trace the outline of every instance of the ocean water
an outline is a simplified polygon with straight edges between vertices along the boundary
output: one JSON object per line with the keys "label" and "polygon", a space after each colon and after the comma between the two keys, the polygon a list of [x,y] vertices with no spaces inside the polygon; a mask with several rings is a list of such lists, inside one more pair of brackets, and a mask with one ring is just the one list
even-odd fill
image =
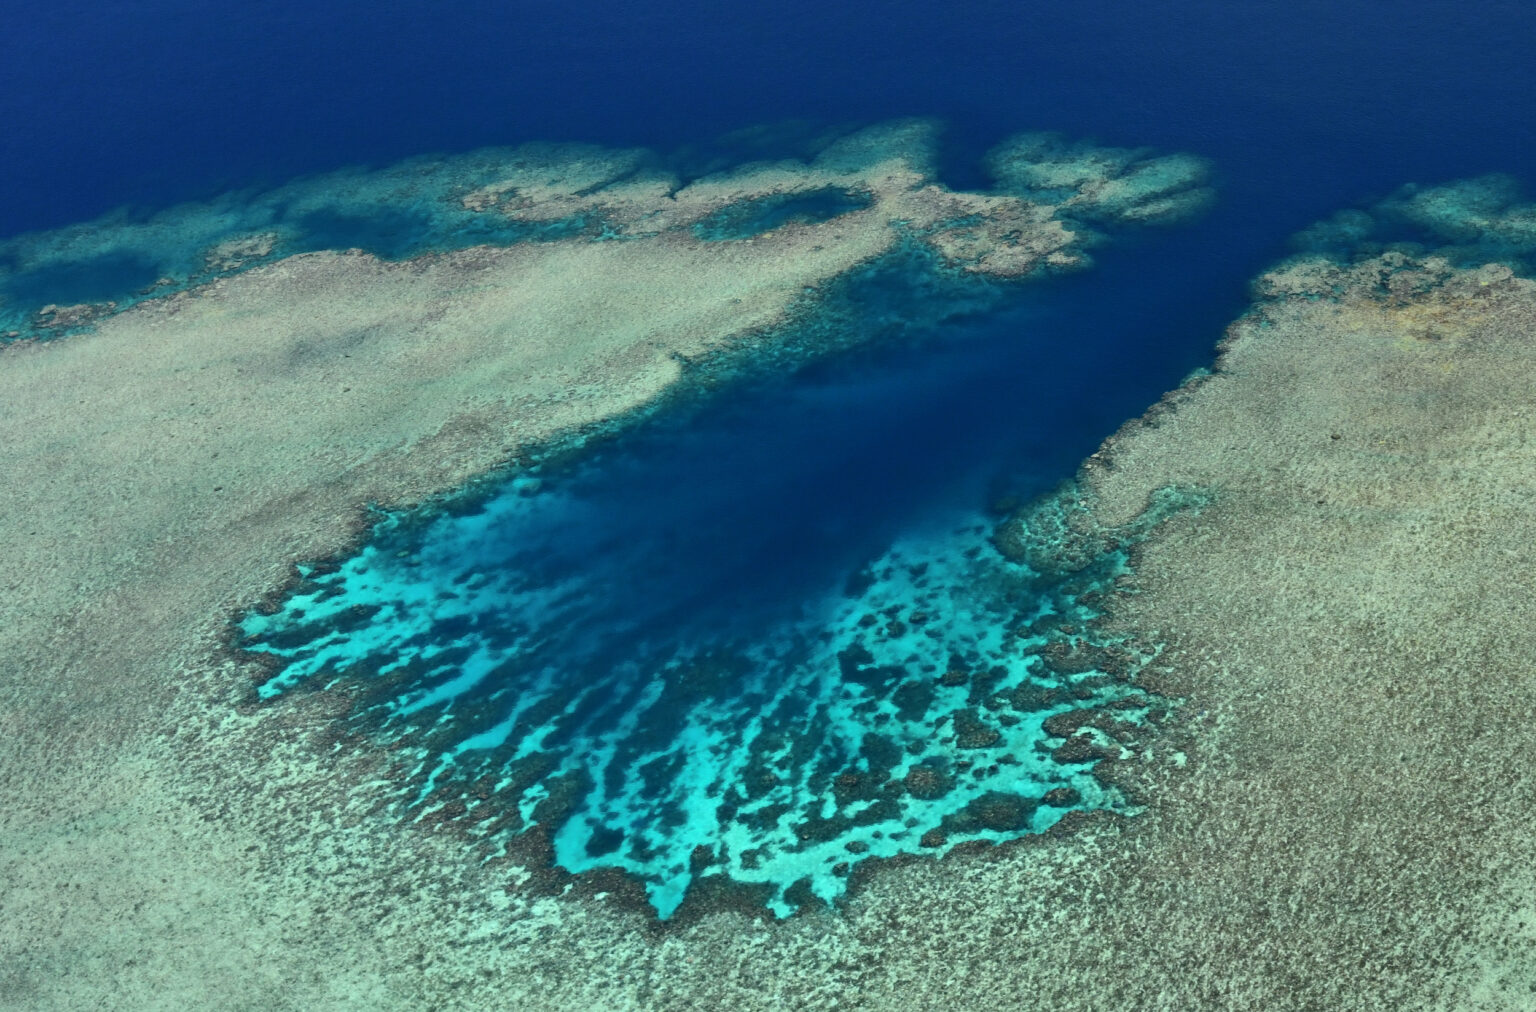
{"label": "ocean water", "polygon": [[[995,499],[1046,494],[1115,427],[1204,363],[1257,271],[1289,250],[1286,237],[1315,220],[1409,184],[1505,172],[1516,186],[1536,184],[1536,128],[1522,107],[1536,76],[1528,51],[1536,10],[1515,3],[1367,5],[1185,2],[1159,6],[796,2],[748,11],[706,4],[271,4],[237,9],[158,0],[111,8],[66,4],[12,11],[0,61],[0,237],[77,222],[118,207],[122,222],[151,224],[155,208],[363,164],[533,140],[692,149],[700,168],[776,145],[789,152],[825,125],[934,114],[950,125],[940,175],[956,188],[982,185],[980,153],[1014,130],[1049,129],[1206,156],[1217,165],[1217,209],[1174,230],[1119,236],[1089,273],[1004,293],[936,288],[925,264],[897,259],[848,284],[868,343],[786,375],[738,378],[727,397],[662,416],[572,459],[519,475],[489,500],[439,517],[388,518],[366,552],[305,584],[280,614],[249,619],[249,642],[292,661],[264,694],[347,676],[369,687],[355,720],[414,755],[401,817],[415,820],[487,786],[509,801],[480,834],[490,850],[540,819],[552,833],[553,858],[572,870],[616,866],[639,876],[663,916],[702,878],[727,878],[779,913],[836,896],[860,860],[1043,831],[1071,807],[1133,808],[1091,775],[1118,727],[1089,734],[1093,751],[1057,755],[1062,712],[1115,707],[1134,728],[1167,704],[1130,692],[1123,678],[1151,645],[1082,642],[1083,619],[1124,563],[1124,544],[1103,544],[1077,570],[1032,567],[997,550]],[[11,275],[0,306],[119,299],[199,280],[198,242],[149,230],[144,251]],[[253,262],[299,249],[351,245],[398,257],[446,243],[429,216],[406,204],[388,216],[234,195],[228,213],[281,227],[286,245],[237,253]],[[828,193],[702,223],[700,235],[723,241],[794,218],[818,220],[848,209],[847,195]],[[1064,643],[1097,659],[1081,671],[1050,665]],[[483,241],[536,241],[510,232]]]}
{"label": "ocean water", "polygon": [[0,68],[0,235],[83,220],[124,204],[146,208],[347,165],[537,139],[674,147],[746,127],[786,120],[875,121],[898,115],[937,115],[956,125],[955,162],[1022,125],[1201,153],[1218,160],[1226,176],[1228,214],[1261,222],[1271,237],[1399,183],[1524,169],[1536,130],[1519,107],[1534,80],[1527,49],[1536,13],[1512,0],[1463,5],[1419,0],[1393,7],[1308,0],[1285,4],[1186,0],[1150,8],[1091,0],[1069,10],[989,0],[960,7],[916,0],[886,4],[789,2],[749,12],[698,2],[462,3],[449,10],[417,0],[217,7],[180,0],[139,0],[107,7],[74,3],[7,5]]}

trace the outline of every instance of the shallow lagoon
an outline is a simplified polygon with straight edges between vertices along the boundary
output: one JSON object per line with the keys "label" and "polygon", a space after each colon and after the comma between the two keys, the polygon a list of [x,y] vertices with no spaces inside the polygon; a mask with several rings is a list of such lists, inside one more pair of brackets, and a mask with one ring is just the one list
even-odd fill
{"label": "shallow lagoon", "polygon": [[[306,580],[280,614],[247,619],[248,644],[289,662],[259,695],[344,681],[359,692],[353,724],[413,755],[397,805],[407,822],[469,807],[490,856],[535,822],[554,835],[552,859],[573,872],[615,866],[639,875],[660,915],[670,916],[698,877],[723,876],[783,916],[809,899],[836,900],[853,865],[867,859],[1044,831],[1072,807],[1134,810],[1136,801],[1096,781],[1092,764],[1119,744],[1063,762],[1052,755],[1068,735],[1044,723],[1078,708],[1118,706],[1124,732],[1162,706],[1123,682],[1140,660],[1086,634],[1094,595],[1109,591],[1126,558],[1114,547],[1083,572],[1038,573],[1000,556],[990,536],[1003,515],[988,508],[1048,492],[1113,425],[1121,397],[1126,409],[1179,379],[1162,348],[1163,372],[1132,370],[1141,355],[1126,342],[1167,296],[1149,241],[1145,248],[1109,251],[1100,270],[1047,285],[1003,286],[937,271],[931,257],[905,250],[846,279],[783,341],[803,354],[829,343],[852,346],[789,373],[740,360],[695,366],[694,392],[637,424],[515,473],[464,503],[386,519],[363,554]],[[1117,668],[1051,671],[1041,654],[1069,647],[1084,657],[1106,647]]]}

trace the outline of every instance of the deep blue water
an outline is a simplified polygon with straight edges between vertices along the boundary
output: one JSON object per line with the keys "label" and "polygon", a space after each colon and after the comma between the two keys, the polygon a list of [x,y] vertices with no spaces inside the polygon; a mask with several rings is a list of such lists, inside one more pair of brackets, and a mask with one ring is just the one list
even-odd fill
{"label": "deep blue water", "polygon": [[[998,312],[954,323],[915,343],[895,342],[828,363],[673,424],[656,423],[557,483],[604,521],[599,538],[558,509],[519,515],[545,538],[544,564],[566,572],[606,572],[599,550],[617,543],[654,546],[635,579],[609,581],[600,602],[610,631],[641,612],[674,637],[709,610],[777,622],[866,558],[975,509],[999,474],[1034,492],[1065,476],[1103,437],[1208,358],[1224,325],[1244,306],[1246,281],[1285,251],[1286,236],[1313,220],[1401,185],[1504,171],[1536,185],[1536,131],[1525,97],[1536,91],[1536,7],[1511,2],[1387,4],[1178,2],[1166,5],[971,3],[791,3],[755,8],[715,4],[332,2],[221,6],[166,1],[111,5],[10,3],[0,13],[0,235],[80,221],[124,204],[147,208],[341,166],[530,140],[573,140],[672,148],[766,122],[871,122],[895,116],[936,115],[950,124],[942,175],[954,187],[982,186],[978,155],[1011,131],[1040,128],[1205,155],[1216,164],[1219,205],[1207,219],[1101,251],[1096,271],[1038,286]],[[71,301],[154,280],[142,262],[93,262],[11,296]],[[417,221],[406,207],[397,220],[309,219],[310,234],[397,255],[409,252]],[[784,209],[785,216],[836,214],[836,203]]]}
{"label": "deep blue water", "polygon": [[[705,3],[462,3],[449,10],[419,0],[218,6],[179,0],[141,0],[113,5],[11,2],[0,9],[0,235],[80,221],[124,204],[148,207],[347,165],[541,138],[670,148],[761,123],[792,119],[860,123],[904,115],[937,115],[952,124],[947,175],[955,186],[977,184],[975,156],[1007,132],[1043,128],[1206,155],[1220,166],[1223,205],[1207,224],[1222,255],[1185,263],[1181,284],[1193,302],[1232,292],[1281,249],[1282,236],[1339,208],[1401,185],[1501,171],[1532,179],[1536,129],[1522,101],[1536,84],[1528,43],[1536,34],[1536,8],[1509,0],[1340,4],[1322,0],[1282,3],[1191,0],[1152,6],[1095,0],[1070,6],[992,0],[962,5],[919,2],[826,4],[801,0],[746,11]],[[1201,349],[1209,337],[1190,328],[1183,339]]]}
{"label": "deep blue water", "polygon": [[1023,123],[1201,152],[1219,161],[1227,179],[1228,207],[1290,225],[1401,181],[1521,169],[1532,155],[1534,129],[1521,101],[1536,81],[1528,46],[1536,30],[1536,10],[1515,1],[1363,3],[1188,0],[1159,6],[1105,0],[1062,6],[989,0],[961,5],[921,2],[828,4],[799,0],[748,11],[706,2],[466,2],[449,9],[419,0],[210,6],[185,0],[42,4],[11,1],[0,8],[0,234],[79,220],[124,203],[161,204],[190,195],[349,164],[535,138],[669,145],[785,118],[876,120],[894,115],[935,114],[961,125],[957,155]]}

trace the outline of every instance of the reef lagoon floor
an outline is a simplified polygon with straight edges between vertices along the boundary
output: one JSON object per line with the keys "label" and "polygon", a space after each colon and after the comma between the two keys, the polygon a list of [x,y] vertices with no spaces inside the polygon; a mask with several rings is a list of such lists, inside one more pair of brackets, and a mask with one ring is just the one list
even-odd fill
{"label": "reef lagoon floor", "polygon": [[[1528,601],[1536,285],[1523,276],[1533,213],[1501,179],[1410,190],[1309,230],[1294,256],[1261,275],[1214,361],[1093,450],[1064,489],[1046,469],[983,497],[960,451],[914,441],[886,462],[959,458],[938,500],[914,499],[901,529],[864,532],[868,503],[818,470],[753,486],[760,461],[708,440],[721,398],[756,404],[811,390],[787,415],[812,417],[816,378],[869,346],[905,344],[966,391],[965,327],[1001,314],[1013,330],[1042,319],[1025,295],[1092,276],[1087,249],[1147,224],[1177,225],[1206,204],[1208,168],[1197,159],[1022,134],[995,148],[986,187],[953,190],[934,178],[930,127],[911,121],[820,138],[804,156],[673,177],[643,152],[545,146],[432,162],[241,200],[30,236],[5,250],[12,311],[40,271],[92,290],[91,300],[18,309],[0,357],[0,543],[5,544],[0,699],[1,1002],[15,1008],[1523,1008],[1536,993]],[[828,568],[775,586],[773,601],[819,601],[809,612],[741,609],[737,582],[695,585],[742,519],[730,498],[703,501],[670,552],[647,547],[618,513],[671,516],[647,498],[674,417],[761,513],[830,486],[847,506],[822,529],[771,526],[729,573],[798,572],[764,563],[808,544]],[[371,200],[420,210],[392,258],[330,246]],[[911,294],[882,317],[871,299]]]}

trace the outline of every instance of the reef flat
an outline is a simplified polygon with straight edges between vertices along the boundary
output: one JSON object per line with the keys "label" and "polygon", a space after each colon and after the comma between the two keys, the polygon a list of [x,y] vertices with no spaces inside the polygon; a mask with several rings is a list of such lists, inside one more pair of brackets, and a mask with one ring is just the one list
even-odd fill
{"label": "reef flat", "polygon": [[[377,811],[388,773],[379,754],[345,745],[336,721],[347,701],[321,692],[257,714],[238,710],[258,675],[226,650],[230,619],[289,583],[296,561],[332,557],[356,541],[374,505],[404,506],[459,487],[518,456],[657,403],[700,359],[770,344],[792,322],[816,314],[820,290],[857,268],[905,248],[926,249],[942,271],[1006,279],[1083,266],[1095,223],[1176,220],[1207,198],[1198,161],[1027,136],[998,149],[994,192],[956,193],[933,182],[931,128],[907,122],[834,139],[805,161],[746,165],[687,179],[664,175],[634,153],[541,148],[389,173],[324,180],[279,198],[184,208],[146,221],[124,218],[8,242],[3,253],[8,345],[0,353],[0,543],[5,546],[0,625],[1,859],[7,887],[0,1000],[13,1007],[416,1007],[487,1004],[453,968],[446,978],[428,967],[498,950],[470,975],[501,997],[539,979],[525,967],[514,985],[498,975],[543,948],[534,940],[597,920],[633,933],[630,915],[522,890],[523,874],[480,869],[447,836],[405,831]],[[322,247],[328,234],[355,240],[369,216],[403,204],[428,220],[417,239],[381,252]],[[522,1004],[594,1008],[569,980]],[[90,292],[90,302],[35,301],[59,289]]]}

